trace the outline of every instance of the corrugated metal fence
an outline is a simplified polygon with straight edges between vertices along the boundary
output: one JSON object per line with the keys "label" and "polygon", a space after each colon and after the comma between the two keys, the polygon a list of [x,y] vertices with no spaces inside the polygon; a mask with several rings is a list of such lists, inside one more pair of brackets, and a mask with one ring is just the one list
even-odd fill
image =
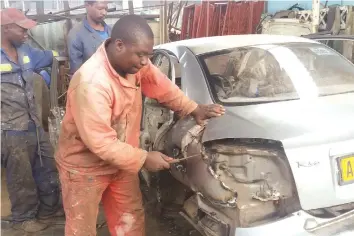
{"label": "corrugated metal fence", "polygon": [[210,36],[212,36],[242,34],[251,34],[255,32],[255,29],[259,22],[264,8],[264,1],[230,2],[220,2],[222,1],[209,2],[205,1],[200,4],[194,4],[184,8],[182,23],[181,39],[196,38]]}

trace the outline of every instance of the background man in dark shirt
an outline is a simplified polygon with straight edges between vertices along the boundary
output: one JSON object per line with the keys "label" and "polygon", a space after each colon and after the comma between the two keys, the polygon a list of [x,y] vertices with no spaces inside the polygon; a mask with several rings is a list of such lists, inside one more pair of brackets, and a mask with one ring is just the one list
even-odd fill
{"label": "background man in dark shirt", "polygon": [[107,13],[107,2],[103,0],[99,0],[97,1],[85,1],[86,8],[87,14],[85,18],[81,23],[70,30],[67,43],[68,47],[70,64],[70,73],[73,74],[86,60],[90,58],[97,49],[100,44],[110,36],[111,32],[111,28],[103,21]]}

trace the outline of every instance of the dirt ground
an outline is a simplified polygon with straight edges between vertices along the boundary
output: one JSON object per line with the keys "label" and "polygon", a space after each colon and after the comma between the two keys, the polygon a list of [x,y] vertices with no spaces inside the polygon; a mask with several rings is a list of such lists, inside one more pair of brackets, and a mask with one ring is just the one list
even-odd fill
{"label": "dirt ground", "polygon": [[[158,216],[154,211],[154,206],[150,204],[145,204],[146,214],[146,236],[200,236],[190,225],[187,221],[177,214],[170,215],[168,218],[162,216]],[[1,214],[2,218],[1,231],[1,235],[12,236],[64,236],[64,226],[65,222],[64,218],[59,218],[54,221],[46,221],[51,226],[43,231],[39,233],[33,234],[26,233],[23,231],[11,229],[11,224],[3,218],[11,214],[11,206],[9,200],[3,169],[2,168],[1,179]],[[97,236],[108,236],[110,235],[106,226],[104,224],[102,227],[97,229]],[[97,223],[99,225],[105,222],[103,211],[100,211]]]}

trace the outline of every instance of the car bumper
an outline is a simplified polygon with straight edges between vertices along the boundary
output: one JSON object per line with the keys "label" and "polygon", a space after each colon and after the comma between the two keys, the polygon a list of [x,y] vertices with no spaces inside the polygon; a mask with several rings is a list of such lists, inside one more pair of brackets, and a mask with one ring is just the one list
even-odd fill
{"label": "car bumper", "polygon": [[328,219],[325,219],[314,217],[303,211],[297,212],[281,220],[265,224],[260,226],[247,228],[237,228],[234,235],[241,236],[263,236],[267,235],[272,236],[285,236],[283,235],[292,236],[350,236],[354,235],[354,210],[351,211],[336,217]]}

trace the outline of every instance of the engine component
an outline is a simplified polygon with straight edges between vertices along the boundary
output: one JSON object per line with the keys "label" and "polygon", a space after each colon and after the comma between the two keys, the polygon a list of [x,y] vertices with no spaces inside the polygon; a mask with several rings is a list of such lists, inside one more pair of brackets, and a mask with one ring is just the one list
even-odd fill
{"label": "engine component", "polygon": [[[164,149],[165,153],[176,158],[180,158],[197,155],[195,158],[191,158],[172,165],[170,172],[174,177],[192,190],[197,196],[199,209],[216,220],[222,220],[227,225],[235,225],[243,227],[248,227],[257,223],[272,220],[299,209],[297,194],[290,168],[281,144],[272,140],[224,139],[202,143],[201,139],[204,128],[198,125],[192,119],[188,118],[176,122],[170,130],[166,133]],[[211,231],[220,231],[209,226],[209,219],[204,219],[204,227],[213,228]],[[211,216],[210,212],[219,212],[217,217]],[[189,213],[189,218],[194,218]]]}

